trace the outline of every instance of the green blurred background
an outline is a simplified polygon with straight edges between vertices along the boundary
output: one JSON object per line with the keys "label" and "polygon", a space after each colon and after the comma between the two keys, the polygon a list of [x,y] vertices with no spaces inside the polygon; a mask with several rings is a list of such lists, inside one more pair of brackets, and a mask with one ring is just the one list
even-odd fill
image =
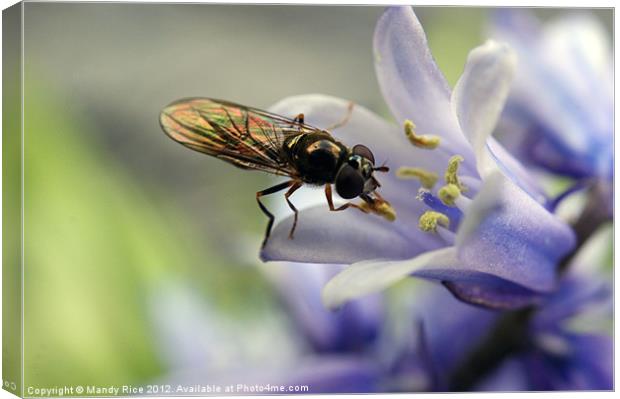
{"label": "green blurred background", "polygon": [[[265,109],[286,96],[308,93],[323,93],[349,99],[388,117],[376,82],[372,59],[372,34],[382,7],[171,5],[26,3],[25,8],[25,380],[27,386],[142,384],[160,380],[190,363],[209,362],[210,367],[276,362],[295,356],[297,349],[290,323],[258,265],[258,249],[266,220],[255,204],[254,193],[270,185],[272,177],[245,171],[186,149],[165,137],[158,124],[158,113],[165,104],[182,97],[201,96],[221,98]],[[457,80],[469,50],[482,42],[486,8],[417,8],[417,12],[427,32],[434,55],[452,85]],[[598,15],[611,27],[611,11],[597,11]],[[551,10],[537,11],[544,19],[558,12]],[[278,355],[273,355],[273,342],[278,342]]]}

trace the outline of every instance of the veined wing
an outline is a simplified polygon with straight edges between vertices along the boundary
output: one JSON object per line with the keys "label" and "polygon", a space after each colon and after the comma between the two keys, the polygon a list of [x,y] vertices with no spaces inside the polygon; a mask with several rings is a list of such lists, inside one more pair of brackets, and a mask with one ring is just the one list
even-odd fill
{"label": "veined wing", "polygon": [[290,119],[264,111],[220,100],[204,98],[190,98],[174,102],[162,110],[160,117],[160,123],[166,134],[174,140],[189,148],[224,160],[242,168],[262,170],[273,174],[293,176],[296,172],[283,156],[282,150],[285,139],[292,136],[319,131],[311,126],[298,123]]}

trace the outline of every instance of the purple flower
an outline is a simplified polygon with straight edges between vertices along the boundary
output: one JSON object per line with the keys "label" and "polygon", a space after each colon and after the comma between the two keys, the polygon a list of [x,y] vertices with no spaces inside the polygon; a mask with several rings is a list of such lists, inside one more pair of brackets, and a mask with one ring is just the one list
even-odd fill
{"label": "purple flower", "polygon": [[466,305],[436,287],[427,287],[416,292],[418,322],[422,327],[424,338],[414,351],[416,355],[410,357],[415,364],[423,364],[427,380],[434,382],[430,390],[438,391],[483,390],[506,391],[559,390],[610,390],[613,386],[613,341],[604,324],[609,319],[612,304],[611,289],[608,283],[582,272],[571,272],[562,279],[558,290],[528,312],[496,312]]}
{"label": "purple flower", "polygon": [[[321,301],[321,287],[343,267],[332,265],[321,267],[311,264],[277,263],[262,268],[278,293],[289,320],[294,334],[299,337],[298,346],[301,350],[301,359],[312,359],[312,366],[303,368],[292,367],[288,370],[282,370],[280,379],[288,384],[308,385],[313,393],[359,393],[378,392],[390,377],[391,371],[389,365],[382,361],[378,346],[386,319],[384,298],[380,295],[373,295],[354,302],[347,303],[335,312],[325,309]],[[334,366],[338,372],[333,372]]]}
{"label": "purple flower", "polygon": [[491,27],[491,35],[508,43],[518,53],[518,66],[514,84],[500,123],[504,141],[518,157],[527,163],[555,173],[578,179],[597,179],[607,192],[609,213],[611,214],[613,167],[613,65],[608,35],[603,25],[593,16],[583,12],[561,16],[542,25],[535,17],[522,10],[506,8],[495,13]]}
{"label": "purple flower", "polygon": [[[361,143],[371,148],[380,163],[383,159],[394,169],[405,167],[395,174],[380,176],[382,194],[394,207],[398,218],[392,224],[377,216],[352,211],[330,212],[325,204],[301,210],[294,240],[288,238],[292,217],[277,224],[261,256],[266,261],[283,260],[298,262],[352,264],[328,283],[323,291],[323,301],[329,307],[337,307],[350,300],[382,289],[410,275],[441,281],[454,294],[462,300],[494,308],[515,308],[538,301],[541,294],[554,290],[556,264],[574,247],[574,236],[570,228],[546,210],[547,200],[532,178],[496,141],[490,138],[508,93],[514,70],[515,56],[506,45],[488,42],[470,52],[463,75],[452,93],[431,56],[423,30],[410,7],[394,7],[387,10],[378,22],[374,42],[376,69],[383,94],[401,128],[387,122],[360,106],[356,106],[348,123],[333,132],[336,137],[349,145]],[[308,122],[317,126],[329,126],[346,114],[348,101],[320,95],[308,95],[285,99],[271,109],[286,116],[304,113]],[[417,176],[419,180],[403,181],[405,176]]]}
{"label": "purple flower", "polygon": [[369,296],[358,301],[349,303],[337,312],[326,310],[321,301],[321,287],[342,269],[342,266],[332,265],[318,265],[306,263],[278,263],[269,265],[262,269],[266,274],[278,293],[298,335],[304,338],[303,342],[308,351],[324,354],[355,353],[363,353],[376,339],[380,332],[380,327],[384,320],[384,309],[383,298],[378,295]]}

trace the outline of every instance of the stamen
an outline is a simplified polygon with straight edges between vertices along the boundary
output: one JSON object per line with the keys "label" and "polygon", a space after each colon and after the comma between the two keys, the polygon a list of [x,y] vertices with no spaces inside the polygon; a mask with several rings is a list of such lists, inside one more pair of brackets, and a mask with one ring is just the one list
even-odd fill
{"label": "stamen", "polygon": [[449,228],[450,222],[449,218],[445,215],[441,213],[433,211],[427,211],[419,217],[419,227],[422,231],[429,232],[437,232],[437,226],[440,225],[446,228]]}
{"label": "stamen", "polygon": [[463,212],[466,212],[472,200],[464,196],[460,196],[454,201],[456,207]]}
{"label": "stamen", "polygon": [[445,180],[446,184],[453,184],[457,186],[460,192],[465,192],[467,189],[459,180],[457,173],[458,172],[459,164],[464,161],[463,157],[459,155],[455,155],[450,158],[448,162],[448,166],[445,173]]}
{"label": "stamen", "polygon": [[416,126],[413,122],[409,120],[405,120],[404,124],[405,134],[409,140],[414,146],[425,149],[435,149],[440,143],[440,137],[433,135],[418,135],[415,131]]}
{"label": "stamen", "polygon": [[461,195],[459,188],[456,184],[447,184],[440,188],[438,192],[438,195],[441,201],[446,205],[451,206],[455,206],[455,200]]}
{"label": "stamen", "polygon": [[422,168],[414,167],[402,167],[396,171],[396,177],[407,179],[405,178],[417,178],[420,182],[423,188],[432,189],[438,180],[439,178],[437,174],[433,172],[428,171]]}

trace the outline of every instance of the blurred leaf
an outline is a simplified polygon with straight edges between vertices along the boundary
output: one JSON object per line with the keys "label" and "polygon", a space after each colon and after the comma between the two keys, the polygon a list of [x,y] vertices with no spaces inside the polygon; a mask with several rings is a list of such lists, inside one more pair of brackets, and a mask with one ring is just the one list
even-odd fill
{"label": "blurred leaf", "polygon": [[443,7],[439,8],[415,8],[427,35],[432,53],[440,69],[452,87],[455,85],[463,70],[467,56],[470,51],[484,42],[482,35],[487,10],[482,8]]}

